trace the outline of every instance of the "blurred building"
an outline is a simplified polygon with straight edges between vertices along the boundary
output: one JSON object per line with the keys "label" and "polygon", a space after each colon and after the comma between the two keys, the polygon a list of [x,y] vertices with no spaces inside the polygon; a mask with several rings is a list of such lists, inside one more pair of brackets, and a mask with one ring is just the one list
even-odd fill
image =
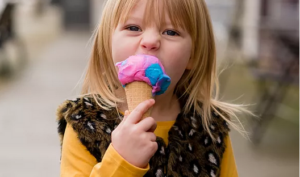
{"label": "blurred building", "polygon": [[[258,37],[257,38],[257,54],[253,55],[256,60],[256,64],[252,70],[252,74],[260,81],[258,89],[258,93],[261,95],[260,101],[257,107],[261,109],[259,112],[261,116],[261,118],[254,127],[253,132],[253,141],[259,142],[261,138],[261,133],[263,129],[275,116],[279,108],[281,103],[287,94],[290,88],[299,88],[299,0],[264,0],[259,2],[260,7],[257,30]],[[294,107],[294,105],[286,105],[290,107]],[[297,117],[291,117],[291,121]]]}
{"label": "blurred building", "polygon": [[64,16],[63,18],[64,22],[64,26],[68,29],[76,28],[85,29],[91,30],[91,29],[95,28],[99,21],[101,15],[102,9],[102,7],[104,0],[52,0],[51,3],[60,6],[63,12]]}
{"label": "blurred building", "polygon": [[299,39],[299,1],[297,0],[237,0],[236,3],[241,8],[237,8],[237,13],[235,14],[235,18],[239,18],[237,23],[241,24],[242,41],[242,45],[243,51],[246,57],[252,59],[257,59],[262,53],[261,47],[265,45],[265,36],[268,34],[272,34],[273,37],[278,36],[284,36],[295,43],[298,43]]}
{"label": "blurred building", "polygon": [[299,0],[226,0],[222,1],[214,0],[206,0],[214,25],[216,36],[222,39],[222,43],[226,46],[228,40],[233,39],[241,49],[245,57],[244,59],[258,59],[261,51],[260,49],[263,44],[261,43],[264,37],[266,30],[273,33],[276,31],[282,34],[288,34],[298,42],[299,20]]}

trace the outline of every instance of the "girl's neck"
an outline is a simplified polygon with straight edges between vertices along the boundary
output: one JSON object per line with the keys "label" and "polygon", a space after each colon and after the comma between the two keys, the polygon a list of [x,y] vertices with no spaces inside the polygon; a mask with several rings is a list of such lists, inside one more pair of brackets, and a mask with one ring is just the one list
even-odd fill
{"label": "girl's neck", "polygon": [[[151,114],[152,117],[157,121],[167,121],[176,120],[177,117],[180,112],[181,111],[179,102],[177,96],[172,94],[168,95],[166,92],[166,94],[158,96],[155,97],[156,102],[152,109]],[[168,92],[171,93],[173,92]]]}
{"label": "girl's neck", "polygon": [[[180,105],[178,99],[176,95],[174,95],[172,90],[169,90],[169,92],[155,97],[155,104],[152,109],[151,112],[151,117],[153,117],[157,122],[160,121],[171,121],[176,120],[176,119],[178,115],[181,111]],[[118,89],[117,91],[116,89],[116,94],[119,98],[123,98],[125,101],[125,102],[121,104],[120,103],[118,107],[119,111],[123,112],[123,113],[128,109],[126,101],[126,97],[125,94],[124,89]]]}

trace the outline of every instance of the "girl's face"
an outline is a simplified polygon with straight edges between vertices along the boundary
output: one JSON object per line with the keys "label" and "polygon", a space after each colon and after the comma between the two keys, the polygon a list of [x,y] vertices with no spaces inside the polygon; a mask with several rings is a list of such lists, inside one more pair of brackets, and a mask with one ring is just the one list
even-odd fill
{"label": "girl's face", "polygon": [[112,35],[112,55],[114,63],[122,61],[133,55],[140,54],[152,55],[157,57],[160,60],[164,67],[167,75],[171,76],[171,84],[169,87],[167,92],[174,89],[177,83],[183,74],[185,69],[191,69],[190,55],[191,57],[192,41],[191,36],[184,30],[180,28],[176,29],[173,26],[167,14],[166,13],[165,25],[162,24],[158,26],[154,23],[150,23],[151,25],[145,26],[143,23],[144,13],[146,9],[147,0],[140,0],[130,13],[127,21],[123,24],[119,23]]}

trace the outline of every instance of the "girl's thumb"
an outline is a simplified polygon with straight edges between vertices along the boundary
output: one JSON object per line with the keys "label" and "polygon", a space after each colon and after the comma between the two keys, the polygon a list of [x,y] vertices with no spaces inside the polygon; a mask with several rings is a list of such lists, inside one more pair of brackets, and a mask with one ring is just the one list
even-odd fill
{"label": "girl's thumb", "polygon": [[129,111],[127,110],[126,109],[124,116],[128,116],[129,115]]}
{"label": "girl's thumb", "polygon": [[127,118],[130,112],[127,110],[126,110],[124,114],[123,122],[124,121],[127,119]]}

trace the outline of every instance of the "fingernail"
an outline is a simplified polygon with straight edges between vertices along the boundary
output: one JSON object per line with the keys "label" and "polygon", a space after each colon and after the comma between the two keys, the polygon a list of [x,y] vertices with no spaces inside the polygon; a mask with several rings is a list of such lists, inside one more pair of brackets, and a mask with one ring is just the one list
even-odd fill
{"label": "fingernail", "polygon": [[150,102],[153,103],[156,101],[154,99],[150,99]]}

